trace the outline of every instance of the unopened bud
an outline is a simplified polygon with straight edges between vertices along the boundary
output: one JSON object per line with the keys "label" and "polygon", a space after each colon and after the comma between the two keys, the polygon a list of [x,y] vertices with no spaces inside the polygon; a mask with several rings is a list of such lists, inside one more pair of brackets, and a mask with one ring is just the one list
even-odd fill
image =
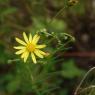
{"label": "unopened bud", "polygon": [[48,52],[46,52],[45,56],[49,56],[51,54]]}
{"label": "unopened bud", "polygon": [[80,1],[78,0],[69,0],[68,3],[69,6],[71,6],[75,5]]}

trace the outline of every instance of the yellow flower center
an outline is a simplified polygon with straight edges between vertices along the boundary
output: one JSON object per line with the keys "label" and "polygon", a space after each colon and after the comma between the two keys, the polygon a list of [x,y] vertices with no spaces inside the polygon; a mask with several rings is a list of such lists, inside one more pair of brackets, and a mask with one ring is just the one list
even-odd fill
{"label": "yellow flower center", "polygon": [[33,52],[35,50],[36,46],[34,44],[30,43],[27,45],[27,49],[29,52]]}

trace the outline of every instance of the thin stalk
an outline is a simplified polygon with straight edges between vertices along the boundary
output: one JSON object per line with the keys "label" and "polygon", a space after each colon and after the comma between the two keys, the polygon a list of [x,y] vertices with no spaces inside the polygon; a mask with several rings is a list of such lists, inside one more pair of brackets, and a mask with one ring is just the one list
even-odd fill
{"label": "thin stalk", "polygon": [[95,68],[95,67],[94,67],[90,69],[85,75],[78,86],[77,87],[75,91],[74,95],[77,95],[78,91],[80,88],[82,84],[91,71],[93,71]]}

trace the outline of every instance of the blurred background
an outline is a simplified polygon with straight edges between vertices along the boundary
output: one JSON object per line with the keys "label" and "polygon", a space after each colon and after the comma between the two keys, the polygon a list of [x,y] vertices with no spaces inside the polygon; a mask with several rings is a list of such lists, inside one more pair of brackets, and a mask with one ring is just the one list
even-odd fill
{"label": "blurred background", "polygon": [[[95,12],[95,0],[0,0],[0,95],[74,95],[74,93],[78,85],[83,77],[87,71],[88,70],[94,66],[95,66]],[[15,37],[19,37],[22,38],[22,33],[24,30],[27,34],[30,33],[30,32],[34,34],[38,31],[44,28],[46,28],[48,33],[52,33],[53,32],[56,36],[57,39],[52,39],[52,37],[46,37],[49,36],[42,33],[41,33],[43,41],[48,45],[47,50],[48,52],[52,52],[57,51],[54,55],[51,56],[46,59],[42,60],[42,63],[48,63],[46,64],[38,64],[36,65],[32,63],[26,62],[28,63],[24,64],[23,61],[18,61],[19,56],[14,55],[15,51],[12,47],[17,44],[15,41]],[[66,36],[64,36],[64,33],[67,33],[72,36],[75,37],[75,41],[67,42],[71,39]],[[61,42],[62,49],[57,50],[60,45]],[[90,86],[90,82],[87,81],[87,82]],[[31,78],[31,73],[33,76],[33,78]],[[86,94],[81,94],[84,95],[88,95]],[[95,95],[95,92],[94,94],[91,95]],[[47,42],[50,41],[49,43]],[[65,43],[65,48],[64,46]]]}

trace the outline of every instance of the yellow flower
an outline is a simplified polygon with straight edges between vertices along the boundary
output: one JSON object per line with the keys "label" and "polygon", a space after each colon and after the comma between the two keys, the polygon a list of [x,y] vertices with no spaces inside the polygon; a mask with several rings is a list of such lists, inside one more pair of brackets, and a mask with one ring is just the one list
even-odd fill
{"label": "yellow flower", "polygon": [[[16,41],[20,44],[22,45],[18,46],[13,47],[18,50],[15,54],[19,55],[20,54],[21,54],[21,58],[25,59],[24,60],[24,62],[26,62],[28,57],[29,57],[30,54],[34,63],[37,63],[36,58],[37,55],[38,57],[42,58],[47,54],[39,49],[41,49],[46,47],[46,45],[42,44],[44,45],[39,45],[37,44],[40,38],[40,36],[38,34],[34,35],[34,36],[33,38],[31,34],[29,34],[29,39],[27,36],[25,32],[23,32],[23,36],[25,41],[22,40],[18,38],[16,38]],[[36,55],[36,56],[35,57],[35,55]]]}

